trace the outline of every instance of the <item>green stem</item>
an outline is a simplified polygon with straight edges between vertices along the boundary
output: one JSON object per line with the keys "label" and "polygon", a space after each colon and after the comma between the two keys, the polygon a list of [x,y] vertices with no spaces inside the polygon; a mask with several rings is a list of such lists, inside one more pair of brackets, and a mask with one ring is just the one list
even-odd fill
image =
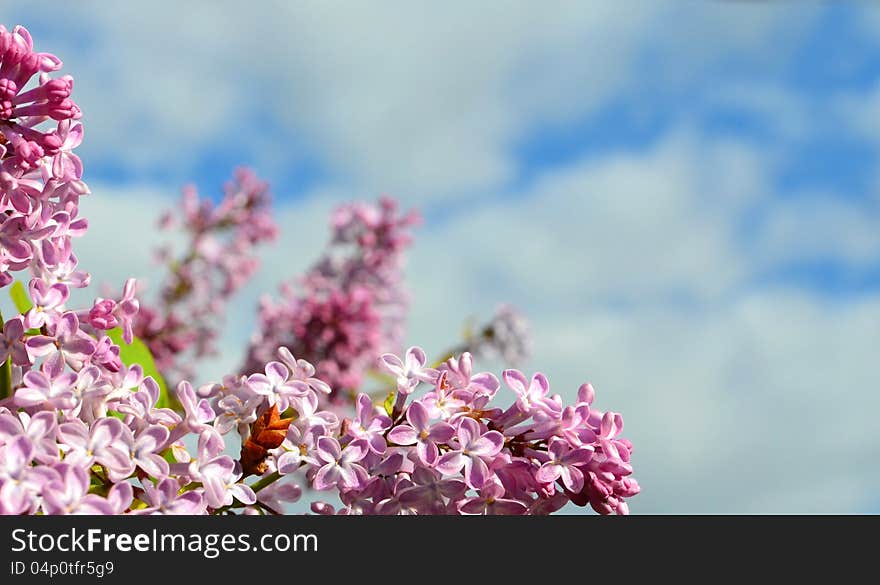
{"label": "green stem", "polygon": [[[11,354],[3,363],[0,367],[0,400],[5,399],[11,395],[12,377],[12,373]],[[0,327],[5,323],[2,316],[2,312],[0,312]]]}
{"label": "green stem", "polygon": [[267,487],[279,479],[282,476],[276,471],[262,478],[258,481],[251,485],[251,487],[255,493],[256,493]]}

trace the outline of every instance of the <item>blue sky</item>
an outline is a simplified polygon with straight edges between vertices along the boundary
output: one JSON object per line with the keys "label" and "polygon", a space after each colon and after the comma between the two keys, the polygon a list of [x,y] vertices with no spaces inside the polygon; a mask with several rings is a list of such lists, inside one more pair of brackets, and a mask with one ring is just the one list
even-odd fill
{"label": "blue sky", "polygon": [[[517,4],[372,3],[361,7],[314,3],[275,3],[125,6],[59,5],[58,13],[0,1],[6,24],[28,25],[40,50],[57,53],[76,80],[75,94],[85,113],[86,141],[81,150],[93,194],[86,204],[92,231],[80,244],[81,263],[101,281],[119,282],[131,273],[156,281],[148,250],[159,238],[149,227],[159,209],[171,204],[181,184],[194,181],[204,193],[215,193],[237,163],[252,166],[273,185],[283,237],[264,254],[262,272],[243,293],[226,329],[222,355],[202,371],[207,378],[233,368],[250,329],[256,297],[308,265],[325,240],[325,214],[338,201],[389,192],[426,215],[407,272],[415,296],[409,338],[437,353],[454,340],[467,316],[488,314],[501,301],[515,302],[532,320],[537,346],[530,368],[544,370],[558,391],[571,397],[581,381],[593,380],[602,407],[622,411],[636,448],[636,470],[645,492],[632,502],[633,512],[877,512],[880,499],[880,432],[871,415],[879,405],[873,346],[880,323],[880,11],[868,3],[780,2],[642,2],[624,9],[601,2],[560,2],[551,8]],[[109,243],[131,235],[119,217],[142,224],[144,233],[121,259]]]}

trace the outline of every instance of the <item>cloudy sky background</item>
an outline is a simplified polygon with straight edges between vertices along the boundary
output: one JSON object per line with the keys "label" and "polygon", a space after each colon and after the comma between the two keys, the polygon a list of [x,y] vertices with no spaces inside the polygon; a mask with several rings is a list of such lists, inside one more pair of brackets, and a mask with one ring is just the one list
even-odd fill
{"label": "cloudy sky background", "polygon": [[83,110],[87,138],[80,150],[93,193],[82,206],[93,227],[76,251],[96,282],[120,283],[129,274],[156,283],[149,249],[163,238],[152,229],[159,211],[174,204],[181,185],[193,181],[205,195],[217,192],[236,164],[251,165],[273,185],[283,237],[265,253],[260,274],[238,298],[224,335],[224,354],[202,370],[208,377],[236,367],[253,322],[257,296],[308,265],[326,241],[326,214],[338,201],[392,194],[427,218],[410,258],[406,279],[414,294],[409,339],[436,354],[456,340],[468,316],[486,316],[503,300],[516,304],[532,321],[536,350],[528,368],[546,371],[555,390],[570,398],[582,381],[594,382],[599,407],[623,412],[643,493],[630,503],[633,513],[880,513],[880,399],[876,344],[880,317],[880,6],[816,2],[639,2],[622,8],[606,2],[494,3],[337,3],[247,2],[60,3],[52,7],[0,1],[4,24],[26,24],[41,50],[56,53],[76,79],[75,96]]}

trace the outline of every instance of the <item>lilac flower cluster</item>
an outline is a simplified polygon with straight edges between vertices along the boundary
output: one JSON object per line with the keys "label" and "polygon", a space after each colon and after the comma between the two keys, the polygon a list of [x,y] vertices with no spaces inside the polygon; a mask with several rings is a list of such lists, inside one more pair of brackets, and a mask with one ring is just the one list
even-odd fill
{"label": "lilac flower cluster", "polygon": [[321,259],[295,284],[287,283],[282,288],[282,298],[276,302],[266,296],[261,300],[258,329],[251,342],[243,371],[252,372],[271,359],[276,347],[286,346],[315,365],[318,375],[335,389],[330,398],[343,403],[361,383],[365,372],[374,365],[375,356],[386,351],[397,351],[401,343],[408,299],[402,284],[403,253],[412,240],[408,230],[420,220],[416,213],[399,214],[395,200],[383,198],[375,205],[358,202],[344,205],[335,210],[331,219],[332,239]]}
{"label": "lilac flower cluster", "polygon": [[169,248],[159,250],[159,258],[168,264],[169,272],[155,305],[142,305],[136,329],[137,336],[149,346],[158,366],[166,375],[175,374],[179,377],[192,376],[190,365],[194,359],[214,354],[221,321],[217,317],[223,315],[230,299],[253,275],[260,264],[254,252],[257,245],[276,238],[277,228],[270,214],[271,197],[267,184],[259,180],[250,169],[240,168],[225,186],[223,199],[216,205],[208,198],[200,198],[195,187],[189,186],[183,190],[181,219],[166,211],[160,221],[160,228],[185,234],[187,240],[185,252],[175,258]]}
{"label": "lilac flower cluster", "polygon": [[[549,514],[570,502],[604,513],[628,513],[626,499],[640,490],[631,473],[632,444],[619,436],[624,424],[619,414],[593,409],[593,387],[582,385],[576,404],[565,406],[541,373],[528,378],[514,369],[502,374],[513,403],[496,407],[501,382],[491,373],[473,373],[470,353],[465,352],[432,369],[423,350],[411,347],[403,357],[380,351],[399,342],[405,296],[400,285],[401,260],[415,216],[400,216],[390,199],[376,207],[356,204],[341,208],[335,215],[332,250],[277,307],[263,310],[264,329],[252,348],[253,370],[195,388],[184,379],[175,387],[176,409],[166,408],[161,385],[137,363],[124,363],[118,337],[130,344],[142,335],[164,367],[172,367],[185,349],[204,356],[215,333],[209,319],[254,270],[251,247],[273,234],[265,185],[241,170],[216,209],[189,190],[184,197],[184,229],[192,236],[189,252],[172,266],[172,278],[157,310],[143,307],[133,278],[126,281],[118,298],[97,297],[89,308],[69,309],[70,287],[87,287],[90,275],[78,270],[70,239],[86,232],[86,220],[78,217],[78,197],[89,192],[81,179],[82,166],[72,151],[80,139],[56,141],[52,136],[82,136],[81,126],[65,127],[80,115],[66,94],[42,76],[37,89],[18,93],[36,71],[56,70],[61,64],[54,56],[34,52],[27,30],[0,31],[0,128],[4,137],[0,178],[0,285],[12,283],[16,272],[29,271],[26,298],[17,303],[20,313],[2,323],[0,338],[0,514],[274,514],[301,497],[304,487],[336,494],[343,514]],[[363,371],[375,366],[390,374],[394,389],[381,407],[364,393],[354,395],[355,413],[348,417],[323,409],[330,396],[358,388]],[[336,513],[332,503],[314,502],[314,513]],[[60,118],[57,130],[38,130],[40,123]],[[493,324],[491,339],[509,335]],[[238,459],[227,452],[240,445]]]}
{"label": "lilac flower cluster", "polygon": [[[83,168],[80,159],[72,152],[82,141],[81,111],[70,97],[74,80],[69,76],[50,78],[49,73],[60,70],[62,62],[52,54],[35,52],[30,34],[24,27],[18,26],[11,31],[0,25],[0,288],[13,282],[13,272],[31,268],[40,281],[41,290],[59,291],[69,286],[82,287],[88,285],[88,275],[77,270],[77,260],[71,249],[71,238],[81,236],[87,228],[87,221],[76,216],[79,197],[88,193],[88,188],[81,180]],[[50,292],[50,298],[55,298],[61,292]],[[30,84],[34,84],[33,89],[24,89]]]}
{"label": "lilac flower cluster", "polygon": [[[320,421],[313,424],[293,422],[283,445],[273,453],[276,468],[281,474],[304,466],[314,489],[337,489],[344,507],[338,513],[355,514],[550,514],[570,502],[583,506],[588,503],[600,514],[628,514],[626,499],[640,492],[638,484],[631,476],[631,442],[619,436],[624,426],[620,414],[593,409],[594,390],[588,383],[580,387],[576,404],[564,407],[560,396],[550,394],[548,379],[538,372],[529,379],[517,370],[506,370],[502,377],[514,400],[506,409],[492,406],[501,385],[493,373],[473,373],[470,353],[449,359],[437,369],[426,367],[426,356],[420,348],[410,348],[402,359],[390,353],[382,356],[380,365],[397,379],[396,399],[389,412],[376,408],[365,394],[359,395],[356,417],[342,421],[338,437],[333,435],[334,426]],[[332,505],[321,501],[312,506],[316,513],[334,513]],[[419,398],[410,400],[423,382],[430,390]]]}

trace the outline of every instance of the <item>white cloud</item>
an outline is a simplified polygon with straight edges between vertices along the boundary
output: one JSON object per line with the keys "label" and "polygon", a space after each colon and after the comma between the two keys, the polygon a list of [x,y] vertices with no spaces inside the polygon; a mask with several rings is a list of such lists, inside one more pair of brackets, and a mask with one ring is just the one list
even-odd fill
{"label": "white cloud", "polygon": [[818,261],[832,261],[851,268],[868,268],[876,264],[880,255],[880,233],[877,228],[880,212],[876,205],[867,204],[851,198],[847,199],[833,193],[804,193],[795,198],[780,200],[770,205],[761,219],[757,237],[763,260],[768,267],[784,263]]}
{"label": "white cloud", "polygon": [[92,159],[118,158],[149,179],[191,170],[200,150],[210,146],[237,153],[240,159],[257,158],[263,168],[311,156],[362,191],[391,191],[414,201],[470,195],[486,189],[497,189],[516,176],[515,146],[539,127],[581,120],[622,94],[676,91],[700,82],[703,72],[731,59],[760,59],[764,67],[786,62],[790,48],[817,11],[809,8],[703,6],[672,7],[660,2],[641,2],[638,10],[624,10],[607,3],[560,2],[552,8],[506,3],[446,3],[442,9],[423,3],[374,3],[339,7],[326,3],[212,3],[212,10],[168,1],[149,5],[73,3],[57,7],[50,17],[18,5],[7,11],[17,19],[47,29],[36,41],[66,59],[66,70],[77,77],[76,95],[89,119],[83,154]]}

